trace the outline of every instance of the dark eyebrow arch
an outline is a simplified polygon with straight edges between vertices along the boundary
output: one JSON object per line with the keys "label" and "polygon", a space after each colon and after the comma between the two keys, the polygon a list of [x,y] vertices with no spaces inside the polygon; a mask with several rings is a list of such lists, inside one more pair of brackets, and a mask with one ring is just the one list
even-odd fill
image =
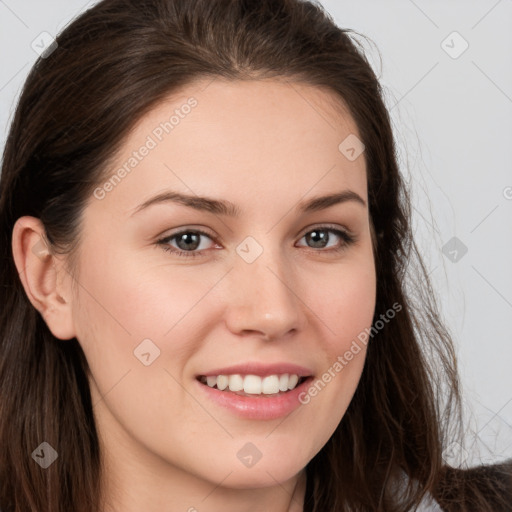
{"label": "dark eyebrow arch", "polygon": [[[180,204],[200,211],[204,211],[218,215],[234,217],[239,217],[241,212],[238,206],[228,201],[180,193],[172,191],[165,191],[149,199],[137,207],[130,216],[134,215],[140,211],[154,204],[172,202]],[[314,212],[329,208],[333,205],[350,201],[354,201],[366,207],[366,202],[360,195],[353,191],[349,190],[344,191],[324,196],[317,197],[298,203],[295,209],[299,212],[306,213]]]}
{"label": "dark eyebrow arch", "polygon": [[352,201],[360,204],[366,208],[366,201],[357,193],[351,190],[344,190],[344,191],[324,196],[317,197],[299,203],[296,208],[299,212],[309,213],[319,211],[330,207],[337,204]]}

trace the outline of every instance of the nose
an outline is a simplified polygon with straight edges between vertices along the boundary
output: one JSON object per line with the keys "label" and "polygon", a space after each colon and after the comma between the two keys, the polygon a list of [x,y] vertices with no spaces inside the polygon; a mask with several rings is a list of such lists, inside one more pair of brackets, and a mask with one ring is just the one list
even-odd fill
{"label": "nose", "polygon": [[305,320],[303,308],[304,304],[296,290],[297,283],[293,276],[293,271],[278,251],[271,252],[265,249],[262,254],[252,263],[248,263],[242,258],[236,256],[233,270],[229,273],[230,277],[227,305],[225,313],[226,323],[230,331],[238,335],[256,334],[269,340],[279,339],[294,331],[300,330]]}

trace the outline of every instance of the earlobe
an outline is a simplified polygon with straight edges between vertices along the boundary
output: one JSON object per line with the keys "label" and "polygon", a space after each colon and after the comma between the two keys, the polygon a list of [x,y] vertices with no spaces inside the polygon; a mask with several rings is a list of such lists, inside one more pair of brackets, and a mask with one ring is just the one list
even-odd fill
{"label": "earlobe", "polygon": [[59,276],[59,272],[66,272],[54,254],[50,251],[45,238],[45,228],[38,218],[27,216],[19,218],[14,225],[12,235],[12,249],[14,260],[18,273],[26,294],[33,306],[40,312],[53,335],[59,339],[66,340],[75,337],[75,332],[72,315],[71,294],[61,290],[58,283],[63,282],[69,282],[68,276]]}

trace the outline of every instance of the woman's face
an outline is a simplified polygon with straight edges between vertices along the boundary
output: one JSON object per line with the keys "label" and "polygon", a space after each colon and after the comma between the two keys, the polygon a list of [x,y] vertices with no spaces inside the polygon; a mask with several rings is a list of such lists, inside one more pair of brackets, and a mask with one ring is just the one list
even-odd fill
{"label": "woman's face", "polygon": [[[84,212],[82,241],[72,313],[73,325],[90,367],[90,383],[96,421],[112,465],[120,472],[133,468],[158,468],[153,477],[186,475],[236,489],[274,485],[295,476],[329,439],[345,413],[361,376],[366,350],[362,343],[349,360],[344,356],[360,333],[371,325],[375,304],[376,282],[370,230],[365,162],[355,137],[361,138],[353,119],[334,108],[334,96],[315,87],[273,80],[234,82],[220,80],[197,82],[171,97],[140,120],[109,167],[107,179],[99,185]],[[257,395],[259,386],[268,393],[294,386],[294,379],[283,374],[309,378],[296,389],[273,396]],[[186,195],[188,200],[164,200],[140,207],[155,197],[170,193]],[[310,201],[340,193],[340,201]],[[250,397],[234,391],[244,385]],[[307,393],[316,382],[317,392]]]}

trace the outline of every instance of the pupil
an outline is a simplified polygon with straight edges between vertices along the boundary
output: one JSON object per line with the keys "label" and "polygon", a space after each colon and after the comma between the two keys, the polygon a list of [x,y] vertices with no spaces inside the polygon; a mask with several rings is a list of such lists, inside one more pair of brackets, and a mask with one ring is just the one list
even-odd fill
{"label": "pupil", "polygon": [[[185,233],[178,238],[178,242],[177,242],[181,249],[185,250],[190,249],[195,249],[199,246],[200,240],[200,235],[195,233]],[[188,244],[192,243],[192,246],[188,245],[184,245],[184,247],[180,246],[183,240],[185,244],[190,243]]]}
{"label": "pupil", "polygon": [[313,230],[309,236],[309,239],[313,241],[314,244],[318,244],[314,246],[316,247],[325,247],[326,244],[328,240],[328,235],[325,231],[319,230]]}

